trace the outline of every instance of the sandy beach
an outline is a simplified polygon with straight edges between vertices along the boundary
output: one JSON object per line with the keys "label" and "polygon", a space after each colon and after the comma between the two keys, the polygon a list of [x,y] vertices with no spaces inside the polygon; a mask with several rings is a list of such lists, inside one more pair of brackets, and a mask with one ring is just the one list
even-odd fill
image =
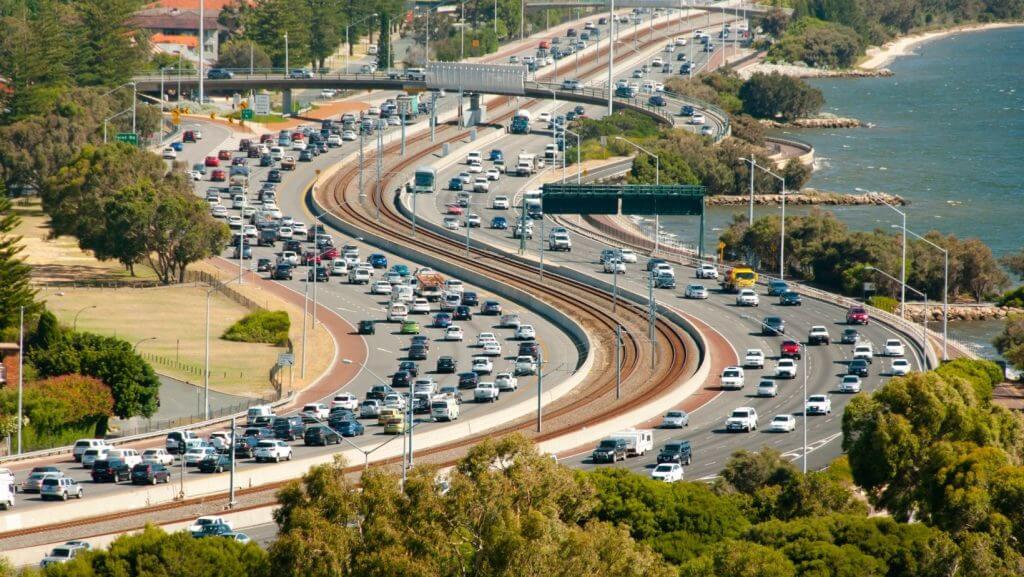
{"label": "sandy beach", "polygon": [[999,22],[983,24],[968,25],[907,36],[897,39],[882,46],[868,49],[864,60],[858,64],[857,68],[868,70],[874,70],[885,66],[900,56],[913,55],[915,47],[925,42],[954,34],[1003,28],[1024,26],[1024,22]]}

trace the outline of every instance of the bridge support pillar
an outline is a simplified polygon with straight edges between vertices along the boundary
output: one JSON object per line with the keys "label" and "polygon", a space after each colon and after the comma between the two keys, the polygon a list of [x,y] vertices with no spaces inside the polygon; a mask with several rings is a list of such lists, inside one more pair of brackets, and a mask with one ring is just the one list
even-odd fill
{"label": "bridge support pillar", "polygon": [[293,109],[293,104],[292,89],[284,89],[282,95],[282,111],[285,116],[291,116]]}
{"label": "bridge support pillar", "polygon": [[469,95],[470,103],[469,109],[462,117],[464,127],[474,126],[480,124],[485,123],[487,119],[487,107],[481,103],[481,95],[478,93],[473,93]]}

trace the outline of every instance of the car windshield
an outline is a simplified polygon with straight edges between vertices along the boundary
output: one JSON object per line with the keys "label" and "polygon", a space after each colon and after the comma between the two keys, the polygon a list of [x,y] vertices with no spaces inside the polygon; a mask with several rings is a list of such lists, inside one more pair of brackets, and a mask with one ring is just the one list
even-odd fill
{"label": "car windshield", "polygon": [[613,449],[618,445],[618,440],[604,440],[599,444],[600,448]]}
{"label": "car windshield", "polygon": [[59,547],[52,550],[50,557],[68,558],[72,556],[72,548]]}
{"label": "car windshield", "polygon": [[773,421],[778,422],[786,422],[790,419],[789,418],[788,416],[781,415],[774,417]]}
{"label": "car windshield", "polygon": [[742,410],[744,411],[736,410],[738,411],[733,411],[731,416],[734,418],[745,418],[749,415],[748,411]]}
{"label": "car windshield", "polygon": [[655,471],[658,472],[668,472],[672,470],[674,468],[670,465],[664,465],[664,464],[656,467]]}
{"label": "car windshield", "polygon": [[736,370],[727,370],[723,373],[725,377],[738,377],[740,373]]}
{"label": "car windshield", "polygon": [[669,411],[666,416],[672,418],[681,418],[684,414],[680,411]]}
{"label": "car windshield", "polygon": [[664,450],[666,452],[680,452],[682,445],[679,443],[669,443],[665,445]]}

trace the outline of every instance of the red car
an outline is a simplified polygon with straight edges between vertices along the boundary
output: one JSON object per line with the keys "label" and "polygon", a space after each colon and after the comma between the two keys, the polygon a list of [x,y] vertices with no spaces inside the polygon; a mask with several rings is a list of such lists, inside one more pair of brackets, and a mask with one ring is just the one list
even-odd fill
{"label": "red car", "polygon": [[231,151],[225,150],[221,150],[218,154],[218,158],[221,160],[231,160],[232,156]]}
{"label": "red car", "polygon": [[195,132],[191,130],[183,132],[182,142],[187,143],[195,143],[196,141]]}
{"label": "red car", "polygon": [[321,257],[314,251],[308,251],[303,254],[302,259],[302,265],[307,266],[315,262],[320,265],[321,261]]}
{"label": "red car", "polygon": [[274,141],[273,140],[273,135],[271,134],[262,134],[260,137],[260,142],[261,144]]}
{"label": "red car", "polygon": [[446,210],[447,215],[463,215],[463,209],[457,205],[451,204],[452,205],[447,205]]}
{"label": "red car", "polygon": [[220,166],[220,162],[218,158],[213,156],[207,156],[204,162],[206,167],[216,167]]}
{"label": "red car", "polygon": [[869,325],[869,315],[865,308],[861,306],[851,306],[848,311],[846,318],[847,324],[854,324]]}
{"label": "red car", "polygon": [[305,139],[305,137],[304,133],[300,132],[296,132],[292,133],[291,138],[294,141],[301,141]]}
{"label": "red car", "polygon": [[332,260],[336,258],[340,257],[340,251],[335,247],[327,247],[321,254],[321,258],[325,260]]}
{"label": "red car", "polygon": [[210,180],[214,182],[221,182],[226,181],[227,177],[226,172],[221,169],[216,169],[211,172],[211,176]]}
{"label": "red car", "polygon": [[780,356],[784,358],[794,358],[800,361],[801,355],[801,348],[799,342],[792,340],[784,340],[781,345],[781,349]]}

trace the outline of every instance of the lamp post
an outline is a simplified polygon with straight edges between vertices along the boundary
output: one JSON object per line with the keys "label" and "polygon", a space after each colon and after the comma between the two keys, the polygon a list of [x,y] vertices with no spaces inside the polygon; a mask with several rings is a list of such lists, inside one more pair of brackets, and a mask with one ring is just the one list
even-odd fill
{"label": "lamp post", "polygon": [[[779,276],[780,280],[784,280],[784,251],[785,229],[785,213],[786,185],[785,178],[780,176],[764,167],[757,165],[752,156],[750,160],[752,167],[752,173],[754,168],[759,168],[764,172],[780,181],[782,185],[781,200],[780,240],[779,255]],[[752,184],[751,191],[750,223],[752,226],[753,220],[753,207],[752,203],[753,193],[753,174],[751,180]]]}
{"label": "lamp post", "polygon": [[288,34],[286,31],[283,36],[284,40],[285,50],[285,59],[284,76],[287,77],[289,66],[289,49]]}
{"label": "lamp post", "polygon": [[[948,250],[924,237],[907,229],[903,229],[908,233],[922,241],[941,251],[944,255],[944,271],[943,294],[943,331],[942,358],[943,362],[948,361],[948,285],[949,257]],[[902,228],[898,225],[891,225],[895,228]],[[928,312],[926,309],[925,313],[927,316]]]}
{"label": "lamp post", "polygon": [[[581,164],[581,138],[579,134],[573,131],[563,127],[563,132],[573,135],[577,141],[577,176],[576,183],[581,184],[582,171]],[[564,167],[565,169],[565,156],[563,152],[563,184],[565,180]],[[564,136],[563,141],[564,143]]]}
{"label": "lamp post", "polygon": [[807,409],[806,405],[808,397],[808,374],[810,370],[810,364],[811,360],[808,354],[806,343],[800,343],[802,358],[805,359],[803,369],[803,394],[804,400],[803,423],[803,438],[802,463],[802,473],[806,476],[808,467],[807,459],[808,457],[808,426]]}
{"label": "lamp post", "polygon": [[[656,186],[660,184],[660,159],[658,155],[635,143],[622,137],[617,136],[616,139],[622,141],[651,156],[656,160]],[[660,232],[660,215],[655,214],[654,251],[655,253],[659,250]]]}
{"label": "lamp post", "polygon": [[108,121],[112,120],[129,112],[131,109],[127,109],[108,117],[104,119],[103,124],[103,141],[105,145],[108,141],[107,134],[107,125]]}
{"label": "lamp post", "polygon": [[[922,348],[924,355],[923,365],[927,365],[928,359],[928,350],[927,331],[928,315],[924,314],[922,320],[923,320],[922,335]],[[902,287],[920,296],[924,299],[924,309],[927,313],[928,305],[928,298],[926,293],[904,283]],[[874,271],[886,277],[895,282],[900,282],[895,277],[880,269],[870,265],[865,267],[865,270]]]}
{"label": "lamp post", "polygon": [[133,80],[120,85],[104,93],[102,96],[106,96],[118,90],[127,86],[131,86],[133,93],[131,109],[132,115],[132,132],[136,134],[136,117],[137,89],[137,85]]}
{"label": "lamp post", "polygon": [[199,36],[198,40],[199,44],[198,80],[199,100],[200,107],[204,102],[204,83],[205,37],[205,0],[200,0],[199,5]]}
{"label": "lamp post", "polygon": [[378,13],[374,13],[348,24],[345,29],[346,56],[345,65],[345,72],[347,75],[350,71],[350,61],[351,47],[349,39],[349,32],[350,28],[370,18],[376,17]]}
{"label": "lamp post", "polygon": [[907,263],[906,256],[907,240],[906,213],[898,209],[894,206],[884,201],[880,201],[885,205],[900,215],[902,219],[901,229],[902,228],[901,264],[900,281],[901,287],[901,311],[900,313],[901,319],[905,319],[906,276],[906,268]]}
{"label": "lamp post", "polygon": [[[402,483],[404,488],[407,477],[408,470],[413,467],[414,460],[413,437],[413,428],[414,420],[412,396],[410,393],[406,406],[406,417],[408,425],[404,434],[408,437],[407,442],[403,447]],[[359,366],[361,370],[365,370],[382,384],[387,382],[369,368],[365,363],[354,361],[351,359],[343,358],[342,363],[348,365],[355,364]]]}
{"label": "lamp post", "polygon": [[74,317],[73,322],[73,331],[77,331],[77,321],[79,317],[85,310],[94,309],[98,308],[97,305],[90,305],[85,307],[84,307],[77,311]]}
{"label": "lamp post", "polygon": [[139,345],[147,341],[155,340],[158,338],[156,337],[149,337],[140,340],[134,344],[133,349],[133,351],[136,351]]}
{"label": "lamp post", "polygon": [[613,84],[614,50],[615,32],[617,28],[614,15],[614,0],[609,0],[609,33],[608,76],[608,115],[613,114]]}

